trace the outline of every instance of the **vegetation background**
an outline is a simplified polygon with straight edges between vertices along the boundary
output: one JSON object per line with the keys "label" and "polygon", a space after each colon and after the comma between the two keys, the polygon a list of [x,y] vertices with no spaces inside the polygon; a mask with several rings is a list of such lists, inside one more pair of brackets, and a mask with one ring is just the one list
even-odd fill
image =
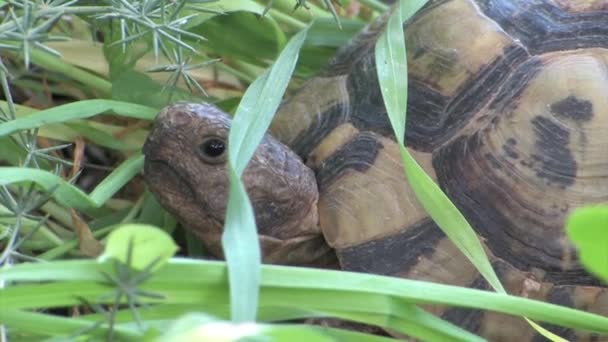
{"label": "vegetation background", "polygon": [[[363,274],[261,265],[251,207],[238,177],[251,155],[245,150],[230,150],[232,193],[224,238],[227,263],[201,260],[205,253],[199,242],[162,209],[147,190],[141,178],[142,147],[152,120],[161,107],[176,100],[211,101],[243,122],[244,131],[231,133],[231,140],[248,133],[247,146],[256,146],[281,100],[324,67],[333,54],[367,24],[390,8],[377,0],[342,1],[284,0],[265,1],[147,0],[138,1],[0,0],[0,289],[0,341],[77,340],[194,340],[224,341],[246,339],[303,341],[347,338],[365,341],[390,340],[390,337],[302,323],[304,318],[334,317],[374,325],[424,340],[477,340],[481,339],[425,312],[420,304],[450,305],[504,312],[543,322],[608,334],[608,318],[506,295],[467,222],[403,149],[404,169],[426,208],[494,287],[496,293]],[[383,96],[396,131],[405,129],[407,83],[402,23],[427,2],[412,0],[400,2],[375,50],[378,60],[387,61],[379,69],[379,79],[387,86]],[[595,207],[578,211],[568,226],[586,267],[608,280],[607,208]],[[538,326],[551,340],[561,339]]]}

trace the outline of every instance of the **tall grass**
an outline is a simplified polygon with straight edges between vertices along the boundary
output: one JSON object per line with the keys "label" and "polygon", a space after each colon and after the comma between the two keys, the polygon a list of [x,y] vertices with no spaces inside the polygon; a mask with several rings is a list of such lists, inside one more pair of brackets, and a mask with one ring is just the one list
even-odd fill
{"label": "tall grass", "polygon": [[[441,304],[501,312],[608,335],[608,318],[503,294],[365,274],[261,265],[253,211],[239,178],[285,92],[290,92],[321,68],[336,49],[388,7],[370,0],[354,14],[341,7],[332,8],[329,1],[298,1],[300,9],[292,10],[297,1],[274,1],[264,17],[266,1],[182,1],[109,1],[97,6],[75,1],[0,1],[3,21],[0,25],[0,79],[5,100],[1,102],[0,149],[0,235],[0,331],[2,340],[34,340],[80,336],[95,339],[137,340],[205,338],[219,341],[228,329],[233,339],[249,336],[264,336],[278,340],[333,340],[343,338],[374,341],[390,338],[330,328],[297,324],[277,325],[270,322],[317,317],[335,317],[375,325],[424,340],[477,340],[481,339],[420,309],[420,304]],[[162,106],[179,99],[213,102],[225,110],[237,113],[230,139],[231,190],[224,237],[225,263],[182,258],[162,259],[174,249],[168,234],[187,241],[183,257],[201,254],[195,239],[176,228],[176,223],[138,183],[144,159],[140,151],[151,121]],[[375,53],[388,69],[378,68],[384,98],[398,137],[405,128],[405,99],[394,94],[404,94],[406,69],[401,23],[416,12],[426,1],[404,1],[394,14]],[[470,227],[450,202],[404,151],[405,169],[430,213],[498,291],[502,288]],[[97,165],[84,151],[110,154],[113,165]],[[86,171],[101,171],[92,185],[86,181]]]}

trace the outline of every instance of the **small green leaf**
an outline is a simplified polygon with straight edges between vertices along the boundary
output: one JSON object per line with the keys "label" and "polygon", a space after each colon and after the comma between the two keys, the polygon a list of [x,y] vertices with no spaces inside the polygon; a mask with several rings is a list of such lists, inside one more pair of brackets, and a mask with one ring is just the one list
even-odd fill
{"label": "small green leaf", "polygon": [[593,206],[578,208],[570,215],[566,225],[567,234],[570,239],[578,249],[580,261],[588,270],[605,281],[608,281],[608,205]]}
{"label": "small green leaf", "polygon": [[177,342],[198,341],[221,342],[234,342],[238,341],[242,338],[254,338],[259,335],[261,330],[260,326],[254,323],[235,324],[219,320],[210,316],[202,314],[188,314],[175,321],[165,335],[161,337],[160,341],[173,341]]}
{"label": "small green leaf", "polygon": [[142,224],[126,224],[113,231],[109,235],[104,253],[99,257],[100,261],[111,259],[115,259],[123,262],[127,262],[129,252],[130,244],[132,244],[132,256],[130,266],[135,269],[139,270],[143,270],[151,264],[156,263],[153,269],[157,269],[173,256],[178,249],[178,247],[166,232],[154,226]]}

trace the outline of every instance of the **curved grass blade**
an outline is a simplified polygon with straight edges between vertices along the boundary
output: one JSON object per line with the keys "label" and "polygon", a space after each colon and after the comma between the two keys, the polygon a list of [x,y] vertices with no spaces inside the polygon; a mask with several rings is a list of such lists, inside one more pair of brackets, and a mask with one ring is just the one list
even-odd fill
{"label": "curved grass blade", "polygon": [[[119,140],[114,135],[124,131],[125,127],[88,120],[75,119],[65,123],[58,123],[50,124],[40,127],[38,132],[38,136],[61,141],[73,141],[79,136],[99,146],[122,151],[136,150],[141,148],[147,134],[145,130],[141,129],[135,130]],[[17,112],[16,116],[20,118],[39,111],[37,109],[15,104]],[[0,108],[9,105],[4,101],[0,100]],[[15,165],[18,163],[10,163]],[[1,153],[5,152],[0,150]]]}
{"label": "curved grass blade", "polygon": [[125,185],[133,177],[140,172],[143,166],[144,157],[141,153],[137,153],[132,157],[128,159],[115,169],[89,194],[87,194],[77,187],[71,184],[60,177],[50,172],[44,170],[32,168],[8,167],[0,167],[0,185],[5,185],[20,182],[34,182],[42,188],[47,191],[53,190],[52,196],[62,205],[84,211],[101,206]]}
{"label": "curved grass blade", "polygon": [[404,145],[406,123],[407,97],[407,62],[403,27],[402,23],[414,14],[425,4],[428,0],[417,0],[415,1],[400,1],[399,8],[391,16],[384,32],[376,43],[376,64],[378,77],[382,94],[393,129],[400,146],[406,177],[416,196],[429,215],[445,233],[475,266],[496,291],[504,292],[504,289],[492,267],[485,252],[474,231],[464,217],[441,190],[416,162]]}
{"label": "curved grass blade", "polygon": [[37,128],[54,123],[60,123],[76,119],[82,119],[109,112],[120,113],[120,116],[148,120],[152,120],[158,113],[157,109],[136,104],[124,102],[108,100],[86,100],[70,103],[44,110],[28,115],[0,124],[0,136],[8,135],[16,132],[22,130]]}
{"label": "curved grass blade", "polygon": [[229,269],[231,313],[233,321],[254,321],[257,311],[261,257],[254,212],[244,186],[240,180],[242,174],[269,126],[281,100],[295,67],[300,49],[307,35],[308,27],[291,38],[274,64],[249,86],[242,99],[236,112],[229,135],[229,167],[230,189],[224,231],[222,238],[224,253]]}

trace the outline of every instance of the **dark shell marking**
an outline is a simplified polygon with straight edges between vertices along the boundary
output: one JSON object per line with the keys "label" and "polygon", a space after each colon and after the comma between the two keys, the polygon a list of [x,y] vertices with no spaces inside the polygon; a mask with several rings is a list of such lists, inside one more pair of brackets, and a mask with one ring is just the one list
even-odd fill
{"label": "dark shell marking", "polygon": [[436,249],[437,242],[446,236],[436,225],[431,219],[426,219],[416,225],[412,226],[397,234],[377,239],[355,246],[346,248],[338,251],[338,258],[341,260],[343,267],[352,271],[374,273],[386,275],[393,275],[402,272],[408,272],[410,267],[418,263],[420,257],[426,255],[428,256],[434,253]]}
{"label": "dark shell marking", "polygon": [[536,153],[531,155],[533,161],[529,166],[535,170],[537,177],[545,179],[548,185],[557,184],[562,188],[566,188],[573,185],[575,181],[577,169],[577,163],[568,147],[570,143],[570,132],[547,118],[542,116],[538,116],[530,120],[537,138],[535,143]]}
{"label": "dark shell marking", "polygon": [[341,148],[329,156],[315,172],[319,191],[325,191],[328,185],[332,184],[347,172],[351,171],[365,173],[375,162],[379,152],[383,148],[382,143],[366,131],[358,134]]}
{"label": "dark shell marking", "polygon": [[348,121],[348,104],[338,104],[328,109],[324,114],[309,127],[306,130],[302,131],[290,145],[290,146],[299,156],[306,156],[310,155],[313,149],[330,133],[339,125]]}
{"label": "dark shell marking", "polygon": [[568,96],[568,97],[552,104],[550,108],[553,113],[557,116],[573,120],[581,123],[589,121],[593,118],[593,105],[590,101],[578,98],[574,96]]}
{"label": "dark shell marking", "polygon": [[589,12],[571,12],[557,5],[552,0],[518,0],[504,1],[482,0],[477,2],[484,13],[494,20],[511,36],[521,41],[532,54],[540,54],[546,52],[608,46],[608,12],[600,10]]}

